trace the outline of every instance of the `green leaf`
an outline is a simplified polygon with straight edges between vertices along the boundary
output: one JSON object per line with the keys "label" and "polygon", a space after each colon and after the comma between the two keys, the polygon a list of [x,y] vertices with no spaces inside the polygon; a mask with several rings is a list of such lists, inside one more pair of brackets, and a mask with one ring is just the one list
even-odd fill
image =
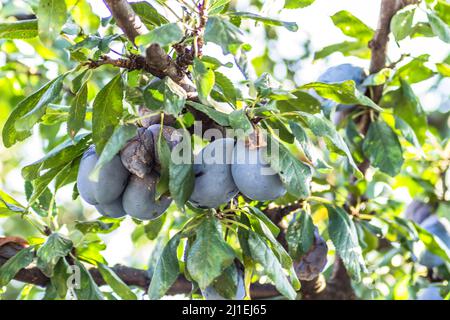
{"label": "green leaf", "polygon": [[421,148],[421,144],[420,144],[416,135],[414,131],[408,123],[401,118],[399,117],[395,117],[395,127],[401,132],[403,136],[409,143],[413,144],[416,148],[420,149]]}
{"label": "green leaf", "polygon": [[0,217],[7,217],[11,215],[18,214],[22,214],[26,212],[26,210],[24,206],[23,206],[17,201],[7,194],[1,190],[0,191]]}
{"label": "green leaf", "polygon": [[163,214],[156,219],[150,221],[145,225],[143,226],[144,232],[146,236],[149,240],[153,240],[156,239],[164,224],[166,219],[167,214]]}
{"label": "green leaf", "polygon": [[334,14],[331,18],[334,24],[347,36],[358,39],[362,42],[367,42],[372,39],[374,34],[374,30],[369,27],[360,20],[347,11],[343,10]]}
{"label": "green leaf", "polygon": [[397,94],[396,99],[394,99],[392,107],[395,115],[401,118],[409,124],[409,125],[414,131],[420,144],[424,143],[426,138],[427,124],[427,118],[426,114],[423,109],[418,98],[409,84],[405,80],[400,79],[401,83],[401,88],[396,92]]}
{"label": "green leaf", "polygon": [[400,41],[404,39],[411,34],[412,30],[413,18],[414,18],[415,8],[408,7],[404,10],[398,11],[394,16],[391,21],[390,26],[396,41]]}
{"label": "green leaf", "polygon": [[444,0],[438,0],[438,1],[434,7],[434,12],[448,25],[450,25],[450,3],[449,3]]}
{"label": "green leaf", "polygon": [[[169,174],[170,178],[169,183],[169,190],[172,197],[179,208],[182,209],[189,198],[194,188],[195,178],[192,162],[192,148],[186,148],[185,142],[180,142],[172,151],[172,155],[170,158],[170,163]],[[191,138],[188,132],[184,132],[183,141],[190,141]],[[175,152],[177,153],[175,158]],[[189,154],[185,154],[186,151]],[[179,149],[179,152],[176,151]],[[180,146],[180,148],[176,147]]]}
{"label": "green leaf", "polygon": [[66,175],[67,171],[66,170],[72,166],[72,162],[68,163],[59,167],[55,167],[49,170],[42,175],[37,178],[33,181],[33,186],[34,190],[29,200],[28,206],[31,206],[46,190],[48,186],[53,179],[57,178],[62,175]]}
{"label": "green leaf", "polygon": [[382,109],[370,99],[360,92],[355,86],[355,82],[351,80],[340,83],[333,83],[329,84],[317,82],[312,83],[304,85],[298,89],[303,90],[314,89],[316,92],[318,94],[324,98],[329,99],[340,104],[348,105],[352,105],[356,104],[370,107],[378,111],[382,111]]}
{"label": "green leaf", "polygon": [[432,29],[434,33],[438,38],[447,43],[450,43],[450,27],[438,16],[433,13],[427,13],[428,18]]}
{"label": "green leaf", "polygon": [[32,263],[34,256],[34,246],[29,247],[21,250],[12,257],[5,262],[0,268],[0,287],[6,286],[14,277],[20,270],[26,267]]}
{"label": "green leaf", "polygon": [[255,216],[263,223],[264,223],[274,236],[277,237],[280,231],[280,229],[269,219],[262,211],[255,207],[249,207],[249,208],[254,216]]}
{"label": "green leaf", "polygon": [[208,9],[208,14],[211,16],[219,13],[223,11],[223,9],[227,6],[230,1],[231,0],[212,0],[211,2],[210,0],[210,5]]}
{"label": "green leaf", "polygon": [[364,259],[362,255],[362,250],[359,244],[357,232],[354,224],[347,213],[342,208],[326,205],[328,212],[329,221],[328,232],[331,240],[336,248],[338,254],[342,261],[354,280],[359,282],[361,278],[361,272],[366,272],[366,269]]}
{"label": "green leaf", "polygon": [[398,69],[395,74],[390,84],[394,86],[401,84],[400,79],[406,80],[409,84],[417,83],[428,79],[434,75],[434,73],[432,70],[425,66],[425,62],[427,62],[429,58],[429,55],[425,54],[415,58],[408,63]]}
{"label": "green leaf", "polygon": [[59,298],[64,299],[66,296],[68,289],[68,281],[70,274],[70,267],[66,260],[64,259],[59,259],[59,260],[55,266],[53,271],[53,275],[50,279],[51,285],[54,287],[57,294]]}
{"label": "green leaf", "polygon": [[322,59],[336,52],[340,52],[345,56],[354,56],[358,57],[362,59],[370,59],[371,53],[368,47],[366,42],[354,41],[345,41],[340,43],[334,44],[327,46],[316,52],[314,56],[314,60]]}
{"label": "green leaf", "polygon": [[248,118],[244,109],[238,109],[240,110],[235,110],[231,113],[229,115],[229,119],[230,125],[233,129],[238,130],[242,130],[243,134],[246,135],[252,132],[253,131],[253,127],[249,119]]}
{"label": "green leaf", "polygon": [[254,86],[260,98],[270,98],[274,100],[283,100],[294,99],[297,97],[289,91],[283,90],[280,83],[276,80],[268,73],[264,73],[254,81]]}
{"label": "green leaf", "polygon": [[137,45],[142,46],[155,43],[161,46],[167,46],[180,42],[184,35],[183,32],[180,28],[177,23],[169,23],[161,26],[150,31],[146,34],[138,36],[135,40]]}
{"label": "green leaf", "polygon": [[200,60],[196,58],[193,63],[193,70],[194,78],[201,103],[207,104],[208,98],[214,85],[215,81],[215,74],[213,70]]}
{"label": "green leaf", "polygon": [[3,143],[6,147],[10,147],[19,141],[22,141],[31,136],[31,131],[29,130],[24,131],[16,130],[16,121],[32,110],[40,101],[43,97],[47,91],[58,78],[48,82],[48,83],[26,98],[20,102],[16,108],[12,111],[5,124],[2,133]]}
{"label": "green leaf", "polygon": [[342,154],[346,156],[350,164],[354,169],[355,173],[361,177],[362,177],[358,167],[354,161],[350,151],[347,145],[344,140],[339,134],[336,130],[332,122],[320,114],[311,114],[300,112],[299,113],[305,121],[307,125],[316,136],[325,138],[328,143],[333,145],[335,150]]}
{"label": "green leaf", "polygon": [[117,229],[120,225],[121,220],[104,216],[103,216],[93,221],[84,221],[76,222],[75,228],[80,231],[84,234],[93,233],[97,234],[98,233],[106,234],[111,232]]}
{"label": "green leaf", "polygon": [[170,23],[165,17],[158,13],[158,11],[149,3],[145,1],[139,1],[135,2],[130,3],[130,4],[134,11],[139,17],[144,24],[146,25],[148,29],[152,29],[156,26],[159,26]]}
{"label": "green leaf", "polygon": [[276,102],[278,108],[281,112],[302,111],[310,113],[319,113],[321,110],[321,104],[316,98],[309,94],[305,92],[299,90],[292,93],[296,97],[295,99],[281,100]]}
{"label": "green leaf", "polygon": [[419,238],[425,246],[431,253],[436,255],[440,257],[449,264],[450,262],[450,251],[442,240],[429,232],[427,230],[416,224],[414,224],[415,229],[416,228]]}
{"label": "green leaf", "polygon": [[298,30],[298,25],[294,22],[287,22],[276,19],[260,16],[260,15],[248,12],[232,12],[228,14],[231,16],[247,19],[251,19],[265,24],[271,26],[282,26],[286,28],[286,29],[290,31],[295,32]]}
{"label": "green leaf", "polygon": [[210,118],[220,125],[223,126],[230,126],[229,119],[229,115],[222,112],[218,111],[212,107],[206,106],[202,104],[190,101],[187,101],[187,104],[197,110],[205,114]]}
{"label": "green leaf", "polygon": [[294,260],[298,260],[302,256],[307,253],[313,244],[314,238],[314,225],[311,217],[305,210],[299,210],[294,216],[294,217],[289,224],[286,235],[286,240],[288,244],[290,254]]}
{"label": "green leaf", "polygon": [[278,173],[288,192],[295,197],[304,199],[310,195],[310,184],[312,177],[312,170],[310,167],[299,160],[283,145],[271,137],[268,149],[268,161],[270,164],[272,169]]}
{"label": "green leaf", "polygon": [[106,265],[99,263],[98,268],[102,277],[105,281],[114,291],[118,296],[124,300],[137,300],[137,297],[131,290],[115,272]]}
{"label": "green leaf", "polygon": [[121,75],[119,73],[104,87],[98,93],[93,103],[93,109],[92,128],[93,140],[95,144],[97,153],[101,154],[105,145],[113,133],[115,128],[118,124],[123,111],[123,87]]}
{"label": "green leaf", "polygon": [[221,17],[217,16],[213,16],[208,19],[205,30],[204,40],[207,42],[212,42],[217,44],[221,47],[224,54],[232,53],[236,51],[236,48],[240,46],[243,43],[242,38],[242,31],[228,21]]}
{"label": "green leaf", "polygon": [[228,101],[229,102],[235,105],[237,97],[236,90],[233,84],[230,80],[230,79],[220,72],[216,71],[214,71],[215,86],[220,88],[221,91],[224,96]]}
{"label": "green leaf", "polygon": [[223,240],[219,221],[214,217],[210,216],[205,218],[201,225],[196,229],[196,239],[189,250],[186,263],[187,269],[193,280],[197,282],[200,288],[204,289],[211,284],[214,279],[221,275],[226,268],[231,265],[235,256],[233,249]]}
{"label": "green leaf", "polygon": [[248,237],[248,247],[250,251],[251,257],[254,261],[258,263],[264,268],[263,273],[268,276],[268,278],[272,280],[276,287],[279,292],[291,300],[295,300],[297,295],[294,289],[288,280],[282,267],[280,263],[272,251],[259,235],[254,232],[249,232]]}
{"label": "green leaf", "polygon": [[169,77],[165,77],[164,81],[164,110],[166,113],[174,115],[176,118],[181,112],[185,104],[187,96],[186,91]]}
{"label": "green leaf", "polygon": [[450,77],[450,65],[446,63],[436,63],[436,67],[441,76],[446,77]]}
{"label": "green leaf", "polygon": [[38,18],[38,22],[39,36],[43,43],[47,44],[55,42],[54,41],[61,31],[62,28],[66,21],[67,17],[67,9],[65,1],[57,0],[39,0],[39,4],[36,13]]}
{"label": "green leaf", "polygon": [[303,8],[308,6],[312,4],[316,0],[285,0],[285,6],[283,6],[287,9],[292,9]]}
{"label": "green leaf", "polygon": [[38,256],[37,264],[38,268],[48,277],[52,277],[54,268],[60,258],[63,258],[69,254],[73,246],[72,240],[67,239],[58,233],[52,233],[47,239],[45,243],[37,250],[37,258]]}
{"label": "green leaf", "polygon": [[38,22],[35,18],[31,20],[27,20],[12,22],[8,22],[0,23],[0,39],[27,39],[36,37],[38,34]]}
{"label": "green leaf", "polygon": [[149,299],[154,300],[159,299],[165,295],[165,294],[177,279],[180,272],[177,254],[177,249],[179,245],[181,239],[180,234],[176,234],[176,235],[172,237],[164,248],[159,259],[153,274],[149,288],[148,293]]}
{"label": "green leaf", "polygon": [[79,287],[74,286],[74,290],[78,300],[104,300],[104,296],[100,290],[89,272],[81,262],[76,261],[76,265],[78,268],[80,279]]}
{"label": "green leaf", "polygon": [[81,134],[72,139],[67,139],[50,151],[42,158],[22,168],[22,176],[27,180],[33,180],[39,177],[39,173],[44,170],[59,167],[65,165],[76,158],[82,155],[86,148],[89,146],[91,138],[90,134]]}
{"label": "green leaf", "polygon": [[71,104],[71,107],[69,111],[69,117],[67,123],[67,128],[69,135],[73,138],[83,126],[86,114],[87,105],[88,105],[87,99],[88,95],[88,88],[87,86],[88,80],[86,80],[77,92]]}
{"label": "green leaf", "polygon": [[300,145],[306,157],[311,161],[313,160],[313,146],[312,142],[308,136],[306,132],[298,123],[293,121],[289,121],[289,125],[293,134]]}
{"label": "green leaf", "polygon": [[391,176],[395,176],[400,172],[403,162],[402,148],[395,132],[383,121],[377,121],[371,123],[368,131],[363,143],[363,152],[370,161],[373,166],[378,168],[383,172],[388,174]]}
{"label": "green leaf", "polygon": [[126,144],[129,140],[136,136],[137,132],[137,127],[133,125],[120,125],[115,128],[113,133],[106,143],[103,150],[100,155],[92,174],[97,174],[102,167],[104,165],[112,160],[120,151]]}
{"label": "green leaf", "polygon": [[156,197],[158,200],[160,196],[169,190],[170,176],[171,151],[166,140],[165,139],[162,134],[162,130],[163,126],[162,125],[159,133],[156,147],[161,167],[160,172],[160,178],[157,184],[156,189]]}
{"label": "green leaf", "polygon": [[61,94],[62,86],[63,79],[65,78],[66,74],[60,76],[53,80],[51,84],[42,96],[37,104],[27,113],[18,119],[16,121],[15,126],[16,130],[21,131],[27,131],[31,129],[42,117],[46,111],[47,105],[55,100]]}

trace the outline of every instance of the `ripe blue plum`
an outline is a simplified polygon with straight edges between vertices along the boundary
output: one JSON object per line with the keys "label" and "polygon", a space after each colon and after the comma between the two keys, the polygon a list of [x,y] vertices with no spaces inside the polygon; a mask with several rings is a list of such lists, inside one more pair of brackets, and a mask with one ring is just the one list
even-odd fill
{"label": "ripe blue plum", "polygon": [[129,175],[129,171],[124,167],[118,155],[114,156],[112,160],[105,164],[101,167],[96,182],[90,176],[98,161],[98,157],[95,151],[95,147],[91,146],[84,154],[81,160],[77,178],[77,188],[82,198],[88,203],[93,205],[111,203],[119,197],[123,191],[127,183]]}
{"label": "ripe blue plum", "polygon": [[158,181],[158,175],[152,171],[151,173],[146,175],[142,178],[132,175],[122,197],[123,208],[128,215],[141,220],[152,220],[157,218],[165,212],[173,200],[169,196],[163,195],[157,200],[155,199],[156,195],[156,185]]}
{"label": "ripe blue plum", "polygon": [[283,185],[279,176],[270,166],[270,165],[264,158],[264,153],[267,152],[265,147],[255,148],[251,149],[243,143],[237,143],[233,151],[233,163],[231,167],[231,170],[234,181],[240,192],[252,200],[265,201],[277,199],[286,193],[286,189]]}
{"label": "ripe blue plum", "polygon": [[220,205],[229,201],[239,192],[231,174],[231,163],[234,144],[234,140],[230,138],[225,139],[218,139],[208,145],[195,157],[194,162],[195,185],[189,201],[195,206],[199,208],[216,208]]}

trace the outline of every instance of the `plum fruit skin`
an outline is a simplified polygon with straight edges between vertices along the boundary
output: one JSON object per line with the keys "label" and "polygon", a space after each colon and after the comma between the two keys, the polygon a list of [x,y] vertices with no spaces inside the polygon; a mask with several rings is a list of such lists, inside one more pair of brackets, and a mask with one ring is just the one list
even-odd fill
{"label": "plum fruit skin", "polygon": [[[228,299],[219,294],[219,292],[211,285],[202,290],[202,294],[205,300],[228,300]],[[232,300],[242,300],[246,297],[244,281],[242,271],[238,271],[238,280],[237,284],[236,293]]]}
{"label": "plum fruit skin", "polygon": [[99,204],[111,203],[121,195],[127,183],[129,175],[129,171],[123,166],[119,156],[118,155],[114,156],[112,160],[102,166],[99,172],[98,181],[92,181],[89,177],[98,160],[98,157],[93,146],[91,146],[84,154],[80,163],[77,179],[77,188],[82,198],[87,202],[94,205]]}
{"label": "plum fruit skin", "polygon": [[128,215],[141,220],[152,220],[157,218],[165,212],[173,200],[169,197],[164,195],[160,197],[159,201],[155,201],[156,190],[156,186],[158,179],[158,175],[153,172],[141,178],[132,175],[123,194],[122,199],[123,208]]}
{"label": "plum fruit skin", "polygon": [[[239,192],[233,180],[231,172],[231,160],[234,144],[234,140],[230,138],[225,139],[218,139],[208,145],[195,157],[193,169],[195,176],[195,185],[189,201],[196,207],[203,208],[216,208],[220,205],[229,201]],[[222,153],[222,159],[215,155],[217,151]]]}
{"label": "plum fruit skin", "polygon": [[[183,136],[174,128],[163,124],[162,131],[162,135],[167,143],[171,151],[177,144],[181,142]],[[153,138],[154,150],[154,158],[157,164],[159,164],[159,158],[157,150],[158,143],[158,139],[161,131],[161,124],[154,124],[147,128],[147,131],[151,132]]]}
{"label": "plum fruit skin", "polygon": [[280,178],[276,172],[271,169],[269,164],[264,160],[263,155],[266,151],[265,147],[254,149],[250,149],[242,144],[237,143],[233,151],[233,163],[231,167],[232,175],[235,183],[241,193],[252,200],[267,201],[276,199],[282,196],[286,193],[286,189],[283,185]]}
{"label": "plum fruit skin", "polygon": [[408,205],[405,211],[405,216],[406,218],[411,220],[418,224],[420,224],[427,218],[431,215],[432,211],[432,207],[428,204],[416,199],[415,199]]}
{"label": "plum fruit skin", "polygon": [[126,213],[124,209],[123,208],[122,201],[122,197],[120,197],[114,201],[110,203],[102,204],[97,204],[95,207],[100,214],[107,217],[118,218],[120,218],[126,215]]}
{"label": "plum fruit skin", "polygon": [[[436,215],[432,215],[421,223],[421,227],[437,237],[448,247],[450,247],[450,229],[449,225],[442,220],[442,222]],[[433,254],[427,250],[424,250],[419,256],[419,263],[425,266],[430,268],[437,267],[444,264],[444,261],[438,256]]]}
{"label": "plum fruit skin", "polygon": [[139,128],[137,136],[130,140],[125,147],[121,150],[120,155],[122,163],[125,167],[129,171],[133,174],[138,176],[142,178],[152,170],[154,159],[154,149],[153,136],[150,132],[143,128]]}

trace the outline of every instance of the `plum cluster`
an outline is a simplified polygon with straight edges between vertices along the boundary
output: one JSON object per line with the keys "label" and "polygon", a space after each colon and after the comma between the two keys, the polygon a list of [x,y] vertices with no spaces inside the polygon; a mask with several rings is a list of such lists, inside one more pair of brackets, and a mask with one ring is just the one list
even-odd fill
{"label": "plum cluster", "polygon": [[[81,161],[77,179],[77,185],[80,196],[88,203],[94,205],[102,215],[118,218],[127,214],[135,218],[143,220],[150,220],[158,217],[167,210],[172,201],[171,196],[163,195],[156,200],[156,187],[160,174],[161,165],[156,146],[160,135],[165,139],[171,151],[182,139],[182,135],[172,127],[165,125],[155,124],[145,128],[140,128],[136,137],[130,140],[120,153],[107,163],[101,166],[96,178],[93,173],[99,158],[93,145],[84,154]],[[271,169],[269,164],[263,157],[267,147],[251,147],[244,143],[236,142],[231,138],[216,140],[208,144],[194,159],[195,184],[189,202],[194,206],[202,209],[215,208],[229,201],[240,192],[248,198],[253,200],[264,201],[273,200],[284,195],[286,191],[277,173]]]}
{"label": "plum cluster", "polygon": [[201,208],[215,208],[224,203],[228,202],[240,192],[249,199],[260,201],[267,201],[276,199],[284,195],[286,191],[278,174],[270,168],[270,164],[265,160],[263,156],[267,149],[266,147],[252,147],[240,140],[236,143],[234,139],[228,138],[215,140],[202,149],[194,160],[195,185],[189,201],[196,207]]}
{"label": "plum cluster", "polygon": [[157,124],[144,128],[140,128],[136,137],[129,141],[119,154],[114,156],[112,160],[101,166],[97,176],[92,177],[99,158],[93,145],[83,155],[81,160],[77,178],[77,186],[80,196],[88,203],[94,205],[100,214],[116,218],[122,217],[127,214],[137,219],[146,220],[155,219],[165,212],[173,200],[169,196],[163,195],[156,200],[156,187],[159,177],[160,168],[159,157],[155,147],[161,133],[171,149],[181,141],[181,137],[174,128]]}

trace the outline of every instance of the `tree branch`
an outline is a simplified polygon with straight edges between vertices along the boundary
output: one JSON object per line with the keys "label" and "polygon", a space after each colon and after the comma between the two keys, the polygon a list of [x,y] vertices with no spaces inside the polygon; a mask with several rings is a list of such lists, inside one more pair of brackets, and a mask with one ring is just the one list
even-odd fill
{"label": "tree branch", "polygon": [[125,0],[103,0],[105,4],[108,8],[115,20],[117,24],[122,30],[130,41],[134,44],[137,36],[148,32],[148,30],[135,13],[133,9],[129,3]]}

